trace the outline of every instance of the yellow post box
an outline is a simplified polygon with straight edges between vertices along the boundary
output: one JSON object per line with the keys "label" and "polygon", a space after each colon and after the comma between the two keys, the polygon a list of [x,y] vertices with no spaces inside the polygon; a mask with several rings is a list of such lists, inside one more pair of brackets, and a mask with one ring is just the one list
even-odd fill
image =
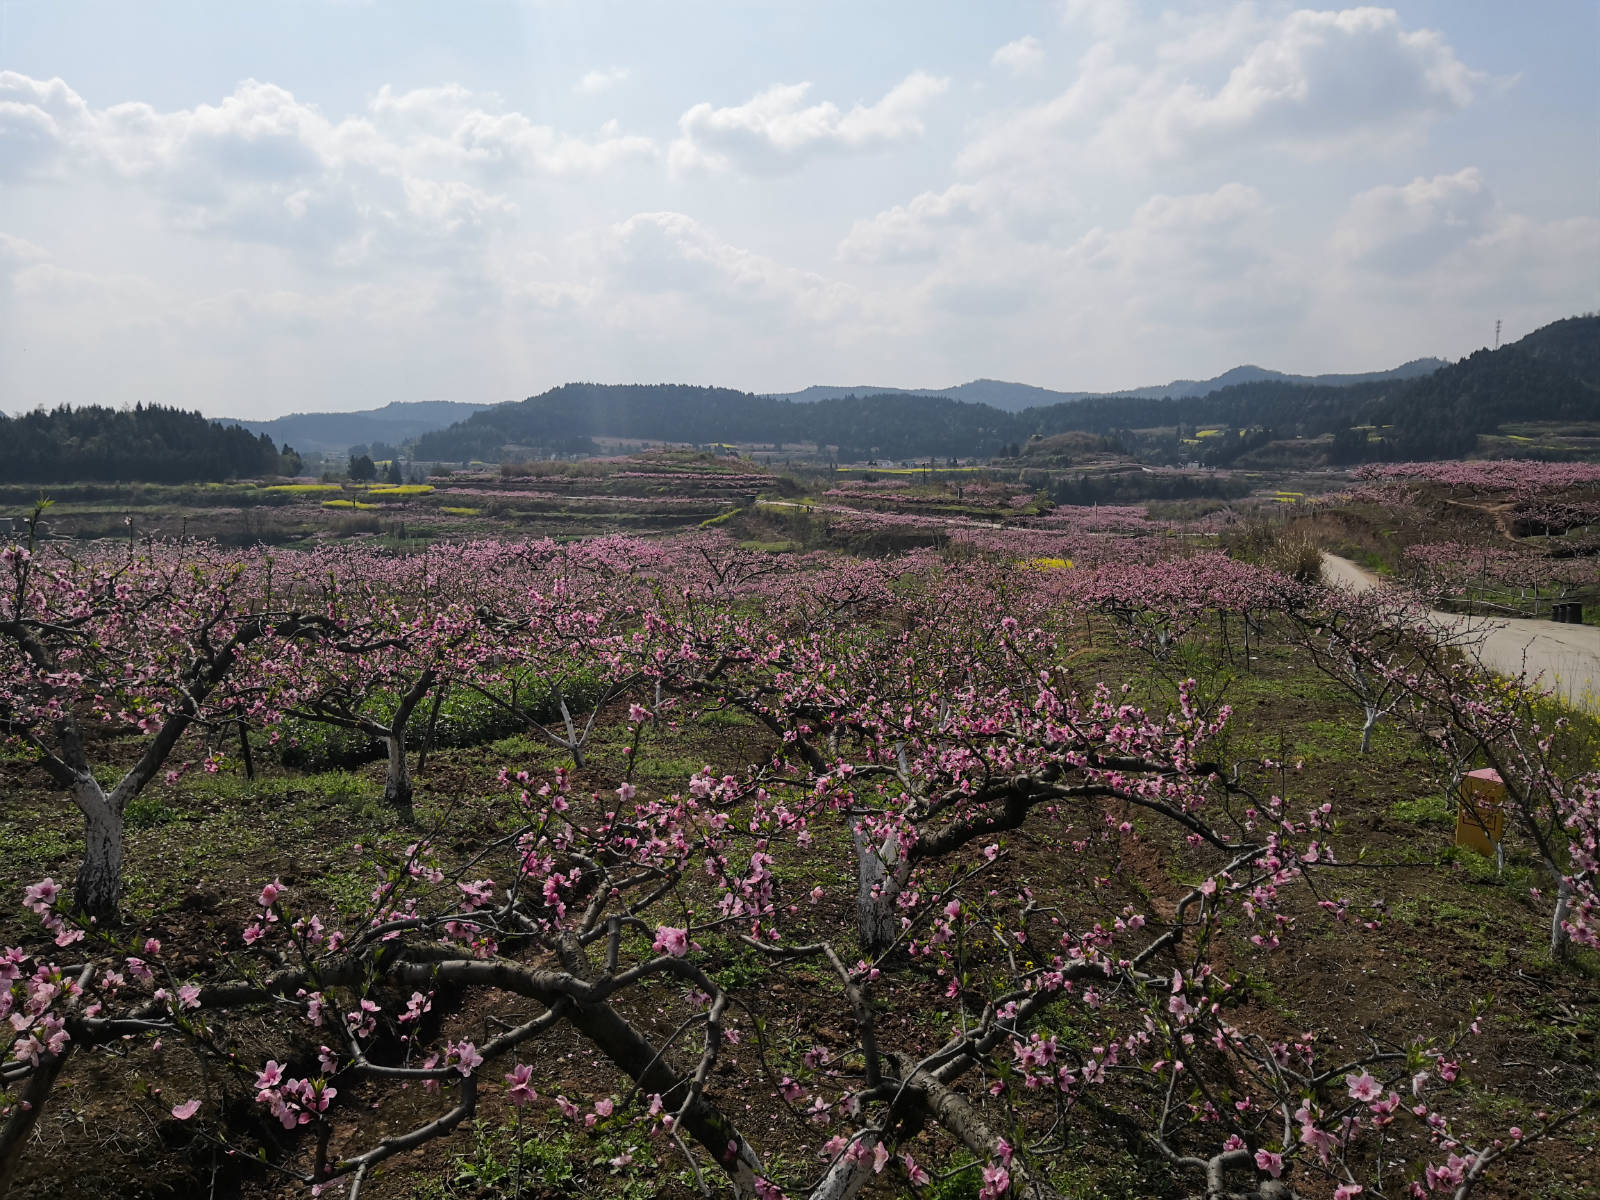
{"label": "yellow post box", "polygon": [[1455,837],[1456,845],[1470,848],[1485,856],[1495,856],[1504,831],[1506,818],[1506,789],[1499,773],[1489,767],[1465,774],[1458,787],[1458,814]]}

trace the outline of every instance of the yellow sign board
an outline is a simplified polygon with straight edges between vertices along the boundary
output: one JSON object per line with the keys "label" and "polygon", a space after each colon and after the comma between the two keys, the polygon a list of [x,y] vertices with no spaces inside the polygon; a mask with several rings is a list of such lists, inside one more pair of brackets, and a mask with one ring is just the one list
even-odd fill
{"label": "yellow sign board", "polygon": [[1506,817],[1506,788],[1498,773],[1490,768],[1467,773],[1458,787],[1458,816],[1454,844],[1472,849],[1485,856],[1493,856],[1504,832]]}

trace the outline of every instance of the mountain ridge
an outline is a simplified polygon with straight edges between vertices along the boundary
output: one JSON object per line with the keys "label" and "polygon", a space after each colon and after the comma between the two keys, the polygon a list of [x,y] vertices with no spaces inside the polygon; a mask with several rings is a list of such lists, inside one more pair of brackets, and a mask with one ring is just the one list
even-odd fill
{"label": "mountain ridge", "polygon": [[1110,391],[1059,391],[1034,385],[983,378],[944,388],[912,388],[861,386],[812,385],[798,391],[754,394],[801,403],[874,395],[906,395],[936,397],[984,404],[1012,413],[1060,403],[1093,398],[1172,399],[1201,397],[1235,384],[1264,381],[1320,386],[1341,387],[1364,383],[1408,379],[1430,374],[1449,364],[1445,360],[1423,356],[1384,371],[1298,375],[1244,363],[1207,380],[1178,379],[1165,384]]}

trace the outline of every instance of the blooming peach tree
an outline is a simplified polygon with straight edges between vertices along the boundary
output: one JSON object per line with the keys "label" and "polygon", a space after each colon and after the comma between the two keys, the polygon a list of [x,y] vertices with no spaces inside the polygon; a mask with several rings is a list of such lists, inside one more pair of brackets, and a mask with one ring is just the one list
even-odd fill
{"label": "blooming peach tree", "polygon": [[[246,649],[259,641],[289,642],[318,625],[318,618],[270,605],[265,584],[269,562],[261,555],[230,553],[212,545],[155,543],[73,552],[32,540],[0,548],[0,735],[20,746],[77,807],[85,824],[85,855],[72,895],[79,910],[103,920],[116,915],[122,888],[123,815],[129,802],[162,773],[186,732],[214,720],[231,721],[256,702],[237,688]],[[108,767],[115,780],[107,786],[95,769],[99,738],[128,733],[137,738],[139,750],[131,766]]]}

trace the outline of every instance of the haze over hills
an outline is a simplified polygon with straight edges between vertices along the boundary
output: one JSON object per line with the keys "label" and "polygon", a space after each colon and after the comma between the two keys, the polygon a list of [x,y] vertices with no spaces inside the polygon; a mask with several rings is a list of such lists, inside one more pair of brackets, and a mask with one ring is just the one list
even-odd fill
{"label": "haze over hills", "polygon": [[851,387],[816,385],[791,393],[769,393],[773,398],[801,402],[811,402],[855,396],[901,394],[945,398],[972,403],[981,403],[1008,412],[1019,412],[1032,408],[1095,397],[1155,399],[1199,397],[1240,383],[1269,381],[1320,386],[1341,387],[1362,383],[1409,379],[1431,373],[1448,364],[1442,358],[1419,358],[1385,371],[1348,374],[1299,375],[1243,364],[1208,380],[1175,380],[1167,384],[1104,392],[1069,392],[998,380],[981,379],[942,389],[925,389],[869,386]]}
{"label": "haze over hills", "polygon": [[249,421],[221,417],[222,423],[236,425],[258,434],[264,433],[280,444],[287,444],[303,452],[342,453],[352,446],[377,442],[399,445],[432,430],[443,429],[490,405],[444,401],[392,402],[379,408],[346,412],[296,413],[266,421]]}

